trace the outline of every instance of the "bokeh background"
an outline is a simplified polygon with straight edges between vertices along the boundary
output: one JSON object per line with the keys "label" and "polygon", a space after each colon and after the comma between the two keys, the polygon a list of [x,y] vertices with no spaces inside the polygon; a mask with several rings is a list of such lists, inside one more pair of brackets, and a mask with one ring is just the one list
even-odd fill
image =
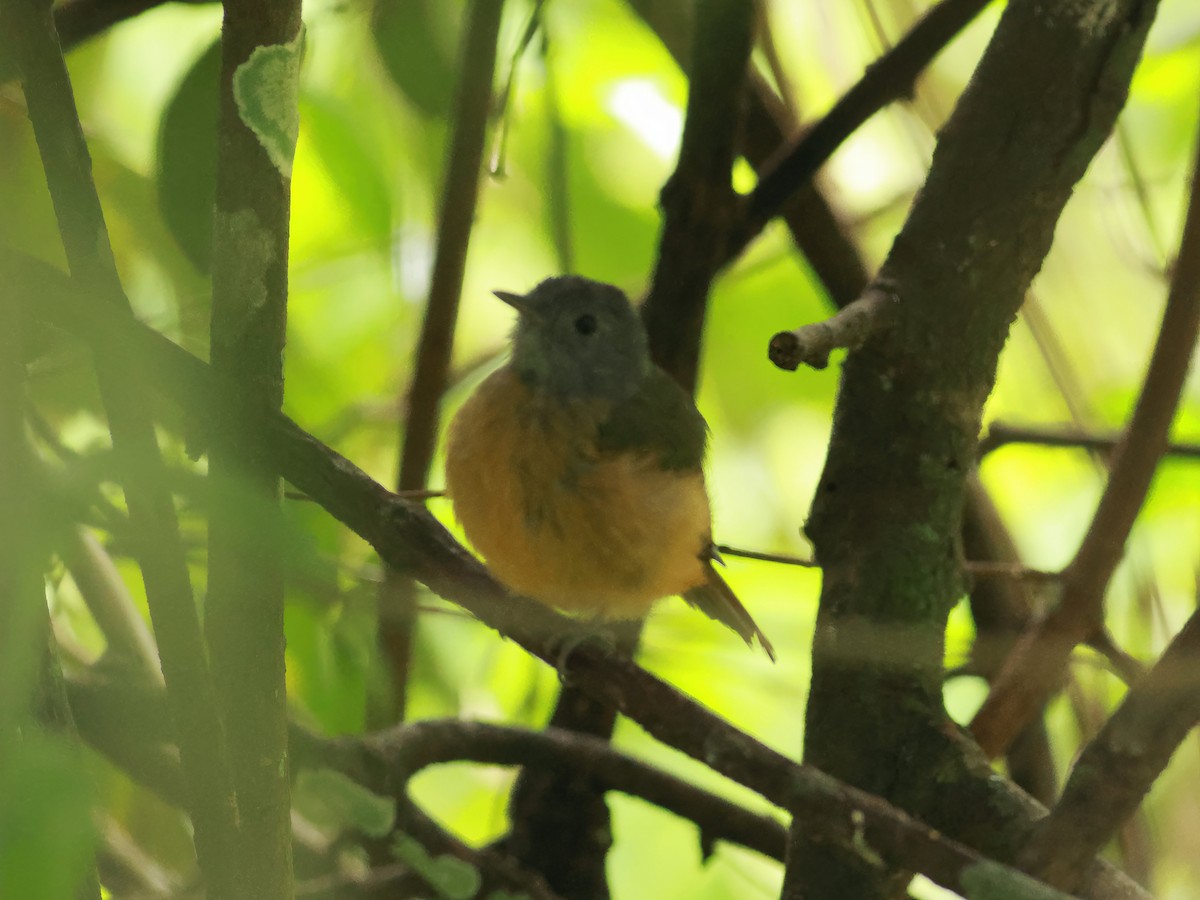
{"label": "bokeh background", "polygon": [[[394,483],[404,404],[431,269],[463,2],[315,0],[307,4],[300,135],[294,172],[285,411],[385,484]],[[468,259],[446,418],[501,357],[512,314],[489,290],[526,290],[546,275],[569,270],[619,285],[637,298],[648,284],[660,224],[657,195],[675,163],[687,81],[656,35],[619,0],[549,0],[533,41],[521,41],[534,4],[511,0],[505,11],[496,88],[511,88],[491,127],[489,161]],[[1060,221],[1056,242],[1005,350],[986,422],[1114,434],[1129,415],[1155,337],[1183,209],[1200,93],[1200,9],[1185,0],[1165,0],[1118,131],[1100,153]],[[211,178],[218,6],[166,3],[72,49],[68,60],[121,275],[138,315],[195,353],[207,355],[206,178]],[[717,280],[711,297],[698,402],[713,431],[708,469],[719,543],[806,558],[803,523],[823,462],[839,370],[782,372],[766,360],[770,335],[829,315],[827,294],[777,223]],[[799,755],[819,574],[810,569],[729,557],[728,577],[780,651],[777,666],[677,600],[660,603],[644,633],[643,664],[784,754]],[[362,732],[386,688],[375,650],[374,603],[382,569],[371,550],[314,506],[295,498],[287,503],[292,564],[287,612],[288,692],[296,717],[329,734]],[[923,179],[939,127],[964,87],[1000,12],[994,3],[933,63],[911,99],[876,116],[843,145],[820,174],[821,185],[872,271],[882,259]],[[1195,606],[1200,535],[1200,381],[1194,372],[1173,434],[1194,449],[1165,460],[1109,596],[1109,624],[1121,647],[1152,661]],[[554,672],[435,596],[424,596],[409,710],[413,717],[454,715],[539,727],[558,687]],[[928,6],[915,0],[777,0],[763,4],[777,58],[754,58],[801,122],[823,113]],[[782,873],[775,863],[724,845],[706,862],[694,827],[636,800],[616,796],[610,875],[616,897],[710,898],[774,896]],[[1104,484],[1103,460],[1082,450],[1007,443],[981,461],[981,474],[1030,567],[1052,570],[1070,561]],[[1119,848],[1122,863],[1151,876],[1158,897],[1200,896],[1200,748],[1193,737],[1182,749]],[[11,80],[0,85],[0,241],[56,262],[63,260],[54,218],[20,93]],[[108,442],[86,354],[66,343],[45,348],[30,381],[37,412],[80,470],[104,468]],[[191,851],[185,820],[96,754],[88,758],[102,841],[130,840],[166,870],[186,879]],[[510,770],[448,765],[421,775],[415,796],[447,826],[473,843],[502,834]],[[1060,772],[1124,690],[1099,656],[1080,650],[1067,691],[1048,712]],[[53,622],[68,668],[98,659],[104,642],[68,574],[60,569],[47,586]],[[754,806],[757,800],[622,722],[617,745]],[[190,505],[197,469],[182,441],[165,431],[201,587],[204,582],[202,519]],[[974,677],[949,677],[945,697],[955,719],[968,721],[986,690]],[[973,633],[969,612],[960,605],[948,632],[947,669],[966,663]],[[107,544],[137,602],[141,583],[122,546]],[[448,503],[434,498],[429,507],[453,528]],[[743,162],[734,180],[744,191],[755,177]]]}

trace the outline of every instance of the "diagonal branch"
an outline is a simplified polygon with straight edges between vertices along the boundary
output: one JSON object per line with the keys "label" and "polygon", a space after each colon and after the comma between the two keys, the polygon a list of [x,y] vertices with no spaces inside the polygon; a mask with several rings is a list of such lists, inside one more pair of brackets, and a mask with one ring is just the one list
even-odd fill
{"label": "diagonal branch", "polygon": [[[538,603],[506,592],[472,556],[426,511],[397,498],[339,454],[314,439],[279,412],[264,409],[258,420],[268,439],[270,457],[284,477],[371,544],[386,562],[417,578],[549,664],[558,664],[564,678],[640,724],[648,733],[798,815],[813,815],[819,823],[830,808],[868,829],[874,849],[892,866],[913,865],[914,848],[927,848],[931,855],[917,866],[931,877],[952,887],[960,880],[943,865],[949,853],[967,868],[980,858],[869,794],[842,784],[808,765],[799,765],[758,742],[599,642],[584,640],[578,624]],[[124,361],[131,371],[145,365],[154,376],[141,381],[178,403],[202,431],[209,430],[213,406],[254,402],[242,396],[237,385],[220,376],[191,355],[144,325],[80,303],[77,286],[50,266],[0,247],[0,259],[25,310]],[[1098,898],[1143,898],[1145,893],[1107,865],[1089,886],[1087,896]]]}
{"label": "diagonal branch", "polygon": [[1150,672],[1130,689],[1120,706],[1077,759],[1060,800],[1040,824],[1020,857],[1021,867],[1063,889],[1074,889],[1091,860],[1135,811],[1184,739],[1200,719],[1200,681],[1195,664],[1200,657],[1200,612],[1191,617]]}
{"label": "diagonal branch", "polygon": [[728,259],[736,257],[800,188],[810,180],[843,142],[876,113],[891,103],[911,94],[917,77],[953,38],[988,5],[988,0],[944,0],[926,14],[911,31],[867,69],[863,76],[822,119],[799,135],[762,168],[758,184],[746,200],[735,228],[735,235],[726,249]]}
{"label": "diagonal branch", "polygon": [[1002,752],[1015,733],[1058,687],[1074,646],[1097,636],[1104,627],[1104,595],[1168,443],[1168,433],[1180,399],[1200,329],[1200,141],[1198,137],[1196,168],[1180,248],[1160,330],[1141,392],[1127,428],[1112,461],[1108,483],[1084,539],[1064,573],[1060,603],[1040,624],[1017,644],[970,728],[982,748],[991,755]]}

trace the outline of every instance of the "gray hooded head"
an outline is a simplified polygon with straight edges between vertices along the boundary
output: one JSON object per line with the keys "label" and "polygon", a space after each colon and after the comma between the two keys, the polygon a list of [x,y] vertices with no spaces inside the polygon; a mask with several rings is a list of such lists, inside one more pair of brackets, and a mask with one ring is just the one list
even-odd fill
{"label": "gray hooded head", "polygon": [[577,276],[563,276],[546,279],[525,296],[496,292],[498,297],[516,308],[520,314],[513,337],[513,366],[526,383],[567,399],[607,399],[616,402],[631,396],[645,377],[651,365],[646,334],[636,311],[624,293],[616,287]]}

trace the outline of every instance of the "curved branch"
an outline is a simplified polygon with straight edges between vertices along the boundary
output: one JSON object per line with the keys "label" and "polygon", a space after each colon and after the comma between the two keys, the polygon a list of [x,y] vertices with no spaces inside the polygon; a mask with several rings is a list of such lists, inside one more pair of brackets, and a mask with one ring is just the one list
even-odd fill
{"label": "curved branch", "polygon": [[1194,613],[1154,667],[1130,689],[1118,709],[1078,757],[1058,803],[1038,825],[1034,836],[1019,857],[1021,867],[1050,883],[1067,890],[1075,887],[1090,861],[1137,808],[1182,741],[1200,719],[1200,683],[1195,664],[1200,655],[1200,613]]}
{"label": "curved branch", "polygon": [[751,813],[738,805],[612,748],[606,740],[553,726],[540,731],[453,719],[440,719],[410,723],[362,738],[323,739],[308,733],[294,739],[301,759],[338,768],[377,794],[397,797],[406,790],[407,782],[423,768],[433,765],[458,762],[570,770],[587,777],[599,788],[638,797],[697,824],[705,844],[720,840],[737,843],[782,862],[785,850],[785,830],[771,817]]}

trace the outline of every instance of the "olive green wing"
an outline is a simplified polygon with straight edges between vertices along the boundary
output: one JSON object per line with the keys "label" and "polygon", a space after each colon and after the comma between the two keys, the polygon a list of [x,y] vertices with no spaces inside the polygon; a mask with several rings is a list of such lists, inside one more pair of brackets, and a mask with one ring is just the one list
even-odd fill
{"label": "olive green wing", "polygon": [[707,445],[707,425],[689,395],[662,369],[652,365],[650,373],[636,393],[614,407],[607,419],[599,425],[598,446],[602,453],[639,452],[657,453],[665,470],[700,469]]}

